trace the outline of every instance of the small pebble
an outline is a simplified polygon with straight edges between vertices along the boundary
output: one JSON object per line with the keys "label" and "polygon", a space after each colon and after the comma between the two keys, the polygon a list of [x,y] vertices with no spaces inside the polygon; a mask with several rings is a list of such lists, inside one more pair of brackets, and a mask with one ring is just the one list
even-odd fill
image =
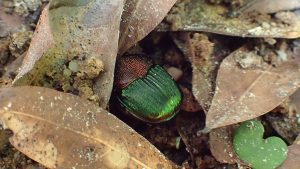
{"label": "small pebble", "polygon": [[169,67],[168,69],[167,67],[167,72],[171,75],[174,80],[176,81],[180,79],[183,73],[181,69],[174,67]]}

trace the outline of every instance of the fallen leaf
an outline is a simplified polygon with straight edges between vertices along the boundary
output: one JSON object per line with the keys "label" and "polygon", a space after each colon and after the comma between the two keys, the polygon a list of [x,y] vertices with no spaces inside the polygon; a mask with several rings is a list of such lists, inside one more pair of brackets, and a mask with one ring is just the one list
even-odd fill
{"label": "fallen leaf", "polygon": [[48,6],[46,6],[42,12],[42,13],[38,22],[37,27],[31,40],[31,43],[26,55],[20,68],[20,70],[16,77],[14,81],[16,81],[26,74],[32,69],[33,69],[35,62],[37,62],[48,49],[54,44],[54,40],[52,35],[51,30],[49,23],[49,18],[48,20],[49,13]]}
{"label": "fallen leaf", "polygon": [[287,157],[288,147],[284,140],[278,137],[274,136],[263,138],[265,131],[264,127],[261,121],[257,119],[253,119],[248,121],[241,123],[239,127],[234,131],[233,138],[233,146],[234,150],[240,159],[250,164],[252,168],[256,169],[257,168],[266,168],[275,169],[283,163]]}
{"label": "fallen leaf", "polygon": [[124,11],[122,15],[122,20],[120,28],[119,51],[120,54],[122,54],[133,45],[139,41],[152,31],[163,19],[174,4],[177,0],[158,0],[160,1],[154,0],[126,0],[125,7]]}
{"label": "fallen leaf", "polygon": [[203,109],[205,113],[207,113],[211,104],[214,92],[215,86],[215,80],[217,75],[217,71],[222,60],[229,52],[227,48],[219,44],[216,44],[210,41],[208,36],[203,34],[195,33],[187,40],[187,47],[190,53],[193,70],[193,76],[192,80],[193,88],[193,93],[196,98],[199,102]]}
{"label": "fallen leaf", "polygon": [[300,8],[300,1],[296,0],[288,0],[284,1],[280,0],[253,0],[245,4],[245,7],[242,7],[244,12],[253,11],[257,11],[263,13],[274,13],[279,11],[288,10],[293,10],[299,8]]}
{"label": "fallen leaf", "polygon": [[214,73],[217,67],[216,68],[214,57],[214,43],[210,42],[207,36],[202,34],[194,34],[192,38],[188,41],[190,52],[192,58],[193,72],[192,85],[193,83],[193,92],[196,98],[199,102],[203,109],[206,114],[208,110],[213,96],[214,85],[213,84],[214,78],[215,80],[216,73]]}
{"label": "fallen leaf", "polygon": [[22,86],[24,87],[6,88],[0,88],[0,118],[4,127],[13,131],[13,135],[10,139],[11,144],[19,150],[34,160],[50,168],[59,168],[63,169],[76,168],[148,168],[174,168],[175,166],[170,162],[152,145],[145,139],[134,131],[124,123],[119,120],[113,115],[92,103],[70,94],[63,93],[47,88]]}
{"label": "fallen leaf", "polygon": [[[235,36],[248,37],[266,37],[289,38],[295,38],[300,37],[300,18],[298,12],[290,12],[284,13],[289,15],[289,17],[282,18],[277,16],[273,17],[267,14],[254,13],[242,13],[236,17],[230,17],[229,15],[232,11],[224,5],[213,5],[208,3],[204,0],[191,0],[189,1],[180,1],[174,6],[166,17],[167,23],[159,24],[158,30],[165,31],[169,31],[170,29],[173,31],[201,31],[220,34]],[[287,23],[288,20],[292,20],[293,22]]]}
{"label": "fallen leaf", "polygon": [[291,101],[296,107],[297,113],[300,114],[300,89],[298,89],[291,97]]}
{"label": "fallen leaf", "polygon": [[284,162],[278,169],[299,169],[300,167],[300,158],[299,160],[300,152],[300,145],[294,144],[288,147],[288,156],[286,160]]}
{"label": "fallen leaf", "polygon": [[[79,0],[70,2],[53,0],[48,7],[44,10],[44,14],[41,18],[35,34],[34,39],[22,67],[21,72],[17,77],[14,84],[19,85],[27,85],[52,86],[58,83],[62,86],[63,90],[67,91],[71,90],[69,76],[64,78],[70,70],[63,71],[68,68],[68,63],[76,57],[80,59],[84,58],[87,63],[94,63],[98,65],[86,66],[83,71],[83,76],[88,70],[92,75],[92,80],[96,82],[93,87],[93,91],[99,98],[102,107],[106,107],[110,97],[113,84],[113,79],[115,63],[118,47],[119,29],[124,0],[113,0],[79,1]],[[54,79],[54,84],[48,83],[49,79]],[[93,72],[98,67],[100,68]],[[29,67],[25,65],[31,65]]]}
{"label": "fallen leaf", "polygon": [[195,97],[201,106],[204,112],[207,113],[209,109],[214,92],[215,84],[215,80],[217,75],[217,71],[221,61],[226,56],[230,53],[229,49],[222,44],[218,43],[214,43],[210,41],[208,36],[204,34],[196,33],[185,32],[175,33],[174,32],[171,34],[174,41],[178,48],[182,51],[186,58],[190,61],[192,65],[193,71],[192,81],[193,93]]}
{"label": "fallen leaf", "polygon": [[242,164],[243,163],[238,157],[234,151],[233,147],[232,138],[232,134],[236,126],[227,126],[225,127],[214,129],[209,133],[209,138],[210,150],[212,154],[216,159],[218,161],[222,163],[226,163],[233,164],[238,163]]}
{"label": "fallen leaf", "polygon": [[257,55],[252,51],[243,46],[223,60],[219,69],[216,82],[216,88],[212,103],[206,117],[206,129],[208,130],[252,119],[262,115],[270,111],[276,107],[299,88],[300,78],[300,57],[296,53],[293,59],[289,59],[280,65],[275,67],[266,63],[261,65],[257,63],[263,58]]}

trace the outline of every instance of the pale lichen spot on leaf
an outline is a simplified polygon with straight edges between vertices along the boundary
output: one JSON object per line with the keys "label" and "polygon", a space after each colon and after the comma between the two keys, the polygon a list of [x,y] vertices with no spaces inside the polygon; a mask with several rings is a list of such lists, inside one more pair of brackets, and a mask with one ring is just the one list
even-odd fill
{"label": "pale lichen spot on leaf", "polygon": [[104,158],[104,164],[109,168],[119,168],[117,169],[127,168],[130,161],[130,156],[125,146],[121,144],[116,144],[114,145],[115,149],[110,151]]}
{"label": "pale lichen spot on leaf", "polygon": [[48,167],[55,168],[57,161],[57,157],[58,153],[57,149],[54,144],[50,141],[44,140],[35,140],[37,134],[39,134],[39,127],[37,123],[35,122],[28,122],[29,119],[23,119],[22,117],[18,116],[18,112],[17,112],[9,111],[11,112],[4,113],[2,117],[3,126],[12,130],[14,134],[10,139],[11,143],[16,147],[18,147],[26,154],[34,154],[36,159],[41,163]]}

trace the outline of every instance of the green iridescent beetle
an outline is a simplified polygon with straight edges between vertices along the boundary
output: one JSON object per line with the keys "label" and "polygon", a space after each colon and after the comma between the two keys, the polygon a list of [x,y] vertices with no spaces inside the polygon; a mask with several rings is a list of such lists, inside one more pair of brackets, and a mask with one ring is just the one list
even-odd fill
{"label": "green iridescent beetle", "polygon": [[[146,59],[136,56],[131,56],[124,59],[121,64],[121,68],[115,70],[118,71],[122,71],[116,74],[123,77],[121,78],[117,78],[117,84],[118,83],[121,88],[120,89],[117,97],[122,106],[129,112],[136,117],[144,121],[151,122],[161,122],[166,121],[170,119],[176,115],[179,109],[182,99],[182,95],[177,85],[170,75],[165,71],[165,69],[158,65],[152,65],[152,63]],[[122,81],[120,84],[118,82]]]}

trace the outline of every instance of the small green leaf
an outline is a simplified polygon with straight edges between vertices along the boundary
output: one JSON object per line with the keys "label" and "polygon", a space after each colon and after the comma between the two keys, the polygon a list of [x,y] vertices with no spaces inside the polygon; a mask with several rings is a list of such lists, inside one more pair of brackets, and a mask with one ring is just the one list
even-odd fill
{"label": "small green leaf", "polygon": [[282,139],[278,137],[270,137],[266,139],[263,139],[264,128],[261,122],[257,120],[251,120],[243,123],[241,125],[234,133],[233,143],[234,149],[237,154],[239,158],[248,163],[255,169],[274,169],[283,163],[287,156],[287,151],[288,151],[286,143]]}

